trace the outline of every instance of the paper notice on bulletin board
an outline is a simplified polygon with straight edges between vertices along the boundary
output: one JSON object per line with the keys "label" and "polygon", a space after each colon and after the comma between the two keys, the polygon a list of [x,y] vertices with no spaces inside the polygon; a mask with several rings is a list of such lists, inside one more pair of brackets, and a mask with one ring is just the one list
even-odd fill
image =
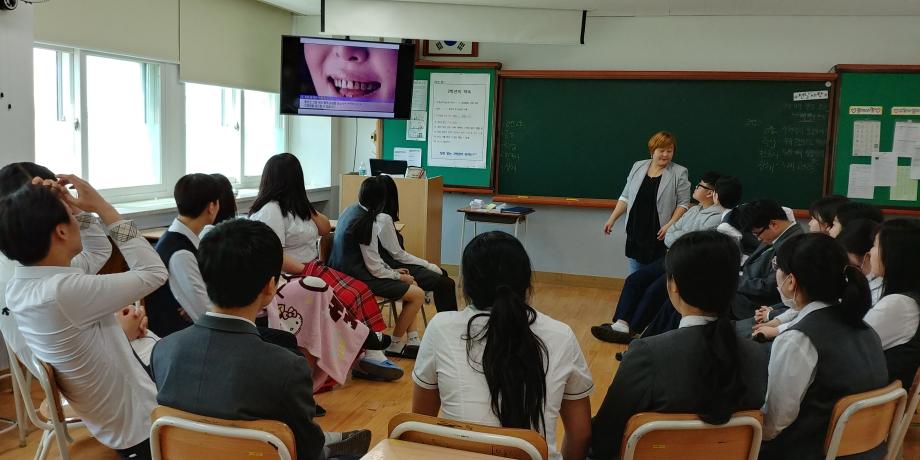
{"label": "paper notice on bulletin board", "polygon": [[488,74],[432,73],[430,77],[428,166],[486,169],[487,160],[488,115],[491,78]]}
{"label": "paper notice on bulletin board", "polygon": [[872,154],[872,183],[876,186],[892,186],[896,185],[898,172],[897,167],[897,156],[889,152],[878,152]]}
{"label": "paper notice on bulletin board", "polygon": [[409,120],[407,120],[406,129],[406,140],[417,141],[425,141],[427,136],[427,118],[428,114],[427,111],[421,110],[413,110]]}
{"label": "paper notice on bulletin board", "polygon": [[853,135],[853,141],[852,156],[868,156],[875,152],[879,151],[881,127],[881,122],[877,120],[858,120],[854,122]]}
{"label": "paper notice on bulletin board", "polygon": [[914,123],[909,121],[895,122],[893,149],[894,153],[899,157],[911,158],[915,158],[915,153],[920,144],[920,123]]}
{"label": "paper notice on bulletin board", "polygon": [[855,164],[851,164],[849,172],[848,182],[847,197],[852,198],[872,199],[874,195],[874,185],[872,182],[872,165]]}
{"label": "paper notice on bulletin board", "polygon": [[890,198],[891,200],[916,202],[918,195],[918,181],[910,177],[911,166],[898,166],[897,171],[897,181],[896,185],[891,187],[890,194]]}

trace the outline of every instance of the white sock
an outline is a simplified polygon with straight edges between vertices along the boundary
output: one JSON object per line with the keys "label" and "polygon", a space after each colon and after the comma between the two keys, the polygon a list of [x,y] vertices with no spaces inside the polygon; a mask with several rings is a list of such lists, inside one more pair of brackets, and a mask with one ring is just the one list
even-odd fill
{"label": "white sock", "polygon": [[327,445],[336,443],[341,442],[343,438],[343,434],[340,432],[323,432],[325,440],[324,444]]}
{"label": "white sock", "polygon": [[384,334],[381,332],[375,332],[376,335],[378,340],[383,340],[383,338]]}
{"label": "white sock", "polygon": [[411,331],[407,333],[407,337],[411,340],[414,339],[418,340],[419,338],[419,333],[416,331]]}
{"label": "white sock", "polygon": [[364,358],[376,361],[384,361],[387,359],[383,351],[379,350],[366,350]]}
{"label": "white sock", "polygon": [[404,344],[403,343],[403,339],[393,336],[392,341],[390,345],[386,351],[394,352],[398,353],[402,352]]}
{"label": "white sock", "polygon": [[408,335],[408,339],[407,343],[408,345],[419,346],[420,344],[420,338],[418,332],[409,332]]}
{"label": "white sock", "polygon": [[621,320],[619,320],[611,325],[611,329],[615,331],[626,333],[630,332],[629,328],[627,324]]}

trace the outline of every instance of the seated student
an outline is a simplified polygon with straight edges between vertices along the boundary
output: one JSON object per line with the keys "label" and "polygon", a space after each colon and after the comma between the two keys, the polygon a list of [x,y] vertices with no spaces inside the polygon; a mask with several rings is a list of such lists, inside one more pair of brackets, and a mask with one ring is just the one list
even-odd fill
{"label": "seated student", "polygon": [[[61,175],[59,180],[34,179],[35,185],[27,185],[0,199],[0,249],[9,258],[21,263],[7,286],[6,301],[28,346],[37,358],[53,366],[63,394],[83,420],[91,434],[103,444],[118,451],[123,458],[149,458],[150,413],[156,405],[153,382],[132,350],[114,314],[130,303],[152,292],[168,280],[167,270],[151,246],[140,234],[132,221],[127,221],[86,182],[72,175]],[[100,276],[89,272],[89,264],[74,262],[82,250],[80,224],[71,214],[73,207],[88,213],[97,213],[131,269],[127,272]],[[76,189],[77,198],[64,189],[65,185]]]}
{"label": "seated student", "polygon": [[432,291],[437,312],[457,310],[456,284],[443,269],[436,265],[409,253],[404,249],[403,238],[396,230],[394,222],[399,221],[399,205],[398,190],[394,179],[386,174],[378,177],[386,188],[386,200],[383,212],[377,215],[375,226],[380,226],[379,241],[379,254],[386,265],[394,269],[406,269],[414,279],[417,285],[426,291]]}
{"label": "seated student", "polygon": [[837,213],[833,221],[833,225],[828,230],[828,234],[832,237],[836,237],[840,234],[847,224],[858,219],[866,219],[871,220],[877,223],[882,223],[884,219],[881,210],[876,206],[870,204],[857,202],[847,202],[840,205],[837,209]]}
{"label": "seated student", "polygon": [[829,234],[830,229],[833,225],[838,209],[842,204],[846,203],[850,200],[844,196],[836,195],[829,195],[818,199],[811,204],[809,208],[809,215],[810,219],[808,224],[809,232]]}
{"label": "seated student", "polygon": [[204,227],[213,223],[219,210],[220,185],[217,179],[208,174],[187,174],[177,181],[174,188],[174,196],[179,214],[156,244],[156,250],[169,270],[169,282],[157,290],[147,298],[147,307],[150,329],[161,337],[165,337],[190,325],[208,311],[210,304],[204,283],[201,278],[196,257],[199,244],[199,237]]}
{"label": "seated student", "polygon": [[[599,340],[615,343],[629,343],[634,334],[641,333],[649,323],[667,298],[666,283],[662,258],[635,271],[627,277],[616,307],[612,323],[605,323],[591,328],[592,335]],[[671,226],[667,229],[664,239],[665,246],[669,247],[680,237],[690,232],[714,228],[720,224],[724,211],[714,200],[714,184],[722,177],[719,173],[711,171],[704,174],[694,189],[692,198],[699,203],[692,207]]]}
{"label": "seated student", "polygon": [[[232,185],[227,177],[219,173],[212,173],[211,176],[217,180],[220,190],[220,194],[218,212],[212,225],[216,225],[220,223],[237,217],[238,207],[237,209],[236,199]],[[202,233],[200,236],[203,237]]]}
{"label": "seated student", "polygon": [[761,241],[760,245],[742,265],[737,295],[733,307],[733,313],[738,320],[754,316],[755,306],[772,305],[780,300],[776,290],[776,275],[772,263],[776,253],[789,238],[803,233],[802,229],[795,221],[790,219],[784,209],[772,200],[760,200],[749,203],[744,209],[748,229]]}
{"label": "seated student", "polygon": [[289,153],[280,153],[268,159],[263,169],[259,192],[250,210],[250,219],[265,222],[278,235],[284,248],[284,259],[283,272],[293,275],[313,276],[323,279],[333,290],[335,295],[353,315],[375,332],[379,342],[387,343],[389,339],[381,333],[387,328],[379,307],[367,285],[361,281],[323,264],[319,259],[318,238],[331,233],[331,225],[328,218],[314,208],[305,191],[303,172],[299,159]]}
{"label": "seated student", "polygon": [[[393,330],[391,343],[385,354],[390,356],[414,359],[417,353],[420,342],[416,324],[416,317],[424,301],[424,292],[416,283],[408,269],[391,269],[382,259],[379,252],[380,234],[384,227],[376,224],[378,215],[384,212],[386,201],[386,188],[379,176],[365,179],[359,191],[359,202],[348,207],[340,215],[330,256],[329,265],[367,284],[375,295],[391,299],[402,299],[402,308]],[[407,340],[403,340],[403,335],[407,335]]]}
{"label": "seated student", "polygon": [[872,272],[884,278],[883,297],[869,310],[864,319],[879,335],[888,365],[889,380],[900,379],[906,390],[910,388],[920,361],[920,279],[917,275],[917,262],[920,258],[920,223],[902,218],[883,222],[871,250],[870,262],[872,266]]}
{"label": "seated student", "polygon": [[789,238],[776,252],[776,284],[782,296],[791,299],[798,314],[789,327],[774,340],[769,362],[769,378],[764,413],[764,442],[760,454],[760,459],[816,459],[825,457],[822,453],[833,407],[841,397],[884,387],[889,381],[879,336],[862,320],[869,307],[870,295],[867,281],[860,271],[849,264],[845,250],[830,237],[822,234],[805,234]]}
{"label": "seated student", "polygon": [[630,417],[641,412],[696,413],[707,423],[718,425],[726,423],[735,411],[759,409],[763,404],[766,387],[766,356],[759,352],[754,343],[737,337],[730,320],[731,304],[738,284],[737,267],[740,251],[731,238],[716,231],[702,231],[689,234],[677,240],[668,252],[665,261],[668,295],[682,316],[679,329],[652,337],[633,341],[618,370],[601,407],[593,420],[591,459],[618,459],[624,431]]}
{"label": "seated student", "polygon": [[[412,408],[413,412],[450,419],[496,426],[536,430],[547,439],[550,460],[584,459],[590,437],[590,394],[594,388],[589,370],[575,334],[567,325],[538,312],[527,303],[531,291],[532,267],[523,245],[509,234],[497,231],[480,234],[467,245],[462,255],[463,289],[469,305],[462,311],[438,313],[429,324],[413,371],[414,385]],[[562,418],[566,438],[560,447],[557,438],[557,418]]]}
{"label": "seated student", "polygon": [[254,322],[256,316],[274,298],[283,257],[280,241],[270,228],[263,223],[244,219],[234,219],[216,226],[202,239],[198,254],[199,266],[213,307],[192,326],[162,339],[154,347],[151,366],[157,389],[157,402],[162,405],[206,416],[240,420],[270,419],[284,422],[294,433],[298,460],[311,460],[333,455],[360,455],[366,452],[370,441],[370,431],[325,434],[313,421],[316,408],[312,395],[311,371],[307,363],[300,355],[266,342],[260,337]]}

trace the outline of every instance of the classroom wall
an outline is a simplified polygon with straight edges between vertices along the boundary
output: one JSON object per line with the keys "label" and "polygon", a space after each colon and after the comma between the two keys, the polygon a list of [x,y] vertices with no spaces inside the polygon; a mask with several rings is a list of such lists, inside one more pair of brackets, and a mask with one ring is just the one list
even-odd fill
{"label": "classroom wall", "polygon": [[[480,43],[478,61],[500,61],[505,69],[682,70],[827,72],[836,63],[906,64],[920,61],[915,45],[920,42],[920,28],[915,27],[918,17],[791,17],[660,16],[656,17],[588,17],[585,46]],[[622,218],[611,237],[605,237],[601,230],[610,210],[545,206],[536,206],[537,211],[531,218],[526,245],[537,271],[613,277],[624,277],[627,269],[623,253],[624,232]],[[458,264],[460,247],[459,236],[460,217],[456,211],[475,197],[489,201],[490,197],[447,193],[444,197],[442,263]],[[347,125],[340,129],[342,138],[355,135]],[[364,130],[373,129],[370,125],[359,125],[359,137],[365,137]],[[351,154],[348,150],[348,167],[339,171],[350,171]],[[480,225],[479,230],[503,228]],[[472,232],[471,224],[467,231],[467,242]]]}
{"label": "classroom wall", "polygon": [[0,100],[0,165],[18,161],[31,161],[34,156],[34,120],[32,63],[33,11],[31,5],[21,4],[18,9],[11,11],[0,11],[0,92],[3,96]]}

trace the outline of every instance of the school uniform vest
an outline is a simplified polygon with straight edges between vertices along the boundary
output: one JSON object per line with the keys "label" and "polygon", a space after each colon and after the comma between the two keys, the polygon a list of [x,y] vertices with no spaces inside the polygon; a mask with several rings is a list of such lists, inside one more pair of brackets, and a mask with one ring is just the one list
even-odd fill
{"label": "school uniform vest", "polygon": [[886,358],[890,381],[901,380],[903,386],[907,391],[910,388],[917,370],[920,365],[920,327],[919,327],[912,339],[905,343],[891,348],[884,352]]}
{"label": "school uniform vest", "polygon": [[347,208],[340,214],[334,234],[333,246],[330,255],[328,265],[335,269],[360,280],[370,280],[374,279],[365,265],[358,240],[352,228],[353,224],[369,212],[357,204],[353,204]]}
{"label": "school uniform vest", "polygon": [[[888,375],[880,340],[877,334],[870,327],[858,328],[843,321],[834,310],[835,305],[812,312],[789,329],[805,333],[817,351],[818,357],[814,380],[805,393],[797,419],[774,439],[764,444],[760,459],[817,459],[824,458],[822,451],[833,407],[842,397],[885,387],[888,383]],[[846,458],[861,458],[859,455]]]}
{"label": "school uniform vest", "polygon": [[[169,282],[167,282],[147,297],[146,302],[146,310],[149,322],[148,327],[161,338],[190,326],[192,323],[184,319],[179,313],[182,308],[171,290]],[[186,250],[197,256],[197,250],[192,242],[182,233],[166,231],[160,238],[155,248],[167,269],[173,255],[180,250]]]}

